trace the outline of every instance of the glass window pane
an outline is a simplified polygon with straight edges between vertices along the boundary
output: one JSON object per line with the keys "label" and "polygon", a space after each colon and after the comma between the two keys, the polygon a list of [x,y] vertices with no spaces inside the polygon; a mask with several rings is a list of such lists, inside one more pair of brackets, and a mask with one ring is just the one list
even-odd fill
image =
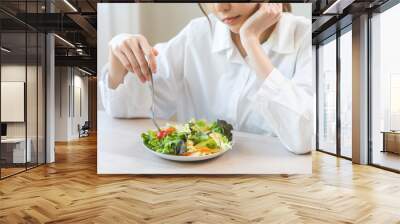
{"label": "glass window pane", "polygon": [[37,53],[38,37],[36,32],[27,32],[27,44],[28,49],[27,62],[27,79],[26,83],[27,87],[27,97],[26,101],[27,105],[27,141],[31,152],[30,155],[30,159],[27,164],[28,168],[33,167],[37,165],[37,131],[38,133],[37,118],[38,115],[37,110],[38,99],[37,92],[38,91],[37,84],[37,77],[38,69],[37,65],[38,61]]}
{"label": "glass window pane", "polygon": [[[27,164],[28,169],[29,168],[37,166],[38,162],[38,64],[39,60],[38,55],[38,45],[39,40],[37,31],[32,29],[27,29],[27,78],[26,82],[27,90],[26,98],[27,109],[27,143],[29,144],[28,148],[30,148],[30,160]],[[26,13],[37,13],[39,10],[39,6],[37,1],[33,1],[31,2],[27,2]],[[37,20],[39,18],[35,16],[30,19]],[[31,21],[36,22],[38,21]]]}
{"label": "glass window pane", "polygon": [[[1,109],[2,138],[0,148],[0,177],[3,178],[45,162],[45,55],[45,35],[0,11],[0,17],[8,22],[6,23],[0,23],[0,30],[1,60],[0,59],[1,73],[1,91],[2,97],[0,111]],[[13,14],[24,17],[24,13],[43,13],[45,10],[45,0],[35,1],[0,1],[0,6]],[[30,19],[36,19],[39,17],[34,16]]]}
{"label": "glass window pane", "polygon": [[340,62],[341,66],[340,89],[340,105],[341,135],[341,155],[351,158],[352,156],[352,32],[350,31],[340,36]]}
{"label": "glass window pane", "polygon": [[3,32],[1,35],[1,47],[8,50],[1,50],[1,109],[1,122],[2,126],[1,155],[2,178],[25,170],[26,161],[30,159],[30,150],[26,148],[26,131],[25,108],[26,74],[26,32]]}
{"label": "glass window pane", "polygon": [[38,164],[42,164],[45,163],[45,80],[46,82],[45,75],[45,61],[46,57],[45,46],[46,41],[44,33],[39,33],[38,50],[38,61],[39,59],[38,68]]}
{"label": "glass window pane", "polygon": [[400,51],[400,46],[398,42],[400,38],[400,34],[397,29],[392,28],[397,27],[400,20],[400,5],[397,5],[392,8],[382,13],[374,15],[372,19],[372,58],[372,97],[371,101],[372,107],[371,115],[372,123],[372,163],[393,169],[400,170],[400,92],[400,64],[398,59],[398,55]]}
{"label": "glass window pane", "polygon": [[319,89],[318,105],[319,122],[318,137],[319,149],[332,153],[336,153],[336,41],[334,40],[322,45],[318,49],[318,57],[319,69],[318,73],[319,85],[318,83]]}

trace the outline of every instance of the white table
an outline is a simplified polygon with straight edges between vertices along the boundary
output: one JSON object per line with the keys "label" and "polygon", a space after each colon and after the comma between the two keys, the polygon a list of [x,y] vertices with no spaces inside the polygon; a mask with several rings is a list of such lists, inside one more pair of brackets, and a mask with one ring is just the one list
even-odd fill
{"label": "white table", "polygon": [[27,144],[26,151],[25,150],[25,138],[4,138],[6,139],[1,139],[1,144],[6,145],[14,145],[13,149],[13,158],[12,163],[20,163],[31,162],[31,148],[32,142],[30,138],[26,139]]}
{"label": "white table", "polygon": [[116,119],[111,117],[103,111],[98,111],[97,168],[98,174],[304,174],[312,172],[312,165],[311,154],[301,155],[296,155],[286,150],[277,138],[237,132],[234,134],[235,144],[232,150],[229,151],[221,156],[211,160],[198,162],[174,162],[160,158],[147,151],[142,144],[140,134],[150,129],[154,129],[150,119]]}

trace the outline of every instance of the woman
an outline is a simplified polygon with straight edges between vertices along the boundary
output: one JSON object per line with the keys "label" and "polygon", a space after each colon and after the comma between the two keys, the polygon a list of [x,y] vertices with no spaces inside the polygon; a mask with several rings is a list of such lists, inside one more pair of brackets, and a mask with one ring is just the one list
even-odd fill
{"label": "woman", "polygon": [[210,16],[194,19],[176,36],[166,43],[157,44],[153,48],[143,35],[119,34],[110,41],[109,62],[103,70],[100,85],[104,106],[107,112],[115,117],[146,117],[150,115],[151,100],[150,89],[142,83],[148,82],[153,72],[155,91],[155,109],[157,117],[167,119],[176,114],[178,121],[184,122],[192,118],[203,118],[209,120],[223,119],[234,125],[235,130],[272,135],[278,137],[288,150],[297,154],[308,153],[312,148],[313,118],[313,95],[311,61],[311,23],[303,17],[297,17],[287,12],[287,4],[271,3],[210,3],[206,5],[212,12]]}

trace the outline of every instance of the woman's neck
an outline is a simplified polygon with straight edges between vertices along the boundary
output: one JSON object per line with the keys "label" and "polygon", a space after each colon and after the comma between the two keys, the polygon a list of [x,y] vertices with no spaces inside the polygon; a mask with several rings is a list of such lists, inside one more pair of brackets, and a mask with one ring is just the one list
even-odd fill
{"label": "woman's neck", "polygon": [[[244,58],[248,55],[247,54],[241,42],[240,35],[236,33],[231,32],[231,37],[234,43],[238,49],[243,58]],[[259,39],[260,43],[261,44],[262,44],[268,40],[270,36],[276,25],[276,24],[267,29],[263,32]]]}

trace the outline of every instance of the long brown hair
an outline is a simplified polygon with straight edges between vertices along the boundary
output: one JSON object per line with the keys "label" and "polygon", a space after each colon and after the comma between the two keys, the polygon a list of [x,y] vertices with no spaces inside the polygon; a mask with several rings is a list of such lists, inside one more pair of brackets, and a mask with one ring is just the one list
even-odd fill
{"label": "long brown hair", "polygon": [[282,8],[283,12],[292,12],[292,8],[290,3],[282,3]]}

